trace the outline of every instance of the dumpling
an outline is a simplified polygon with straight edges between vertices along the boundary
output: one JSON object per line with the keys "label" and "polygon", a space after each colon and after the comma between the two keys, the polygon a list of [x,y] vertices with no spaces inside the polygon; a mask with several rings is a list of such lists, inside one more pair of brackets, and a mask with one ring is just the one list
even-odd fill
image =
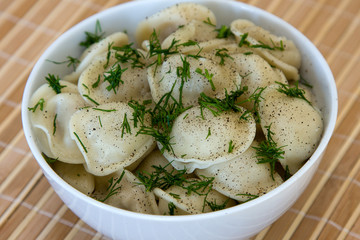
{"label": "dumpling", "polygon": [[239,201],[245,201],[249,199],[249,196],[260,196],[266,193],[280,185],[283,182],[281,177],[275,171],[273,180],[270,173],[270,168],[268,164],[259,164],[256,155],[256,150],[252,147],[257,145],[255,140],[252,145],[243,153],[234,159],[221,163],[213,165],[205,169],[197,169],[195,172],[198,176],[202,175],[208,177],[214,177],[213,184],[213,188],[224,195]]}
{"label": "dumpling", "polygon": [[192,20],[192,21],[185,25],[180,28],[173,33],[171,34],[163,41],[161,45],[162,49],[166,49],[170,47],[173,41],[176,40],[178,45],[184,43],[186,43],[190,41],[193,41],[197,43],[208,41],[216,38],[217,32],[215,31],[215,27],[210,25],[206,23],[203,22],[205,21]]}
{"label": "dumpling", "polygon": [[[246,111],[242,107],[240,112],[227,111],[222,113],[218,116],[214,116],[212,112],[205,108],[203,110],[198,106],[190,109],[179,115],[175,121],[170,135],[172,144],[173,152],[165,151],[164,155],[172,164],[176,169],[180,170],[186,168],[189,173],[193,172],[195,168],[203,169],[215,164],[233,159],[244,152],[250,145],[254,139],[256,131],[256,126],[254,118],[250,114],[248,120],[239,118]],[[203,112],[204,119],[201,117]]]}
{"label": "dumpling", "polygon": [[284,47],[284,51],[276,50],[269,50],[265,48],[251,48],[253,52],[259,55],[269,62],[269,64],[278,68],[283,71],[288,80],[299,80],[299,75],[298,70],[300,66],[301,62],[301,57],[300,53],[292,41],[282,37],[278,37],[272,34],[258,26],[247,20],[242,19],[238,19],[231,23],[231,30],[234,34],[239,43],[244,35],[244,34],[248,34],[245,40],[252,46],[257,45],[262,45],[264,44],[271,47],[276,46],[281,46],[281,42]]}
{"label": "dumpling", "polygon": [[282,150],[285,150],[284,159],[280,159],[280,162],[285,169],[287,165],[291,174],[294,174],[313,153],[315,150],[321,138],[323,130],[323,122],[320,113],[316,110],[309,103],[302,99],[290,97],[283,93],[278,91],[280,84],[275,84],[266,88],[262,94],[263,99],[259,105],[259,113],[261,120],[261,126],[266,136],[267,134],[267,129],[266,127],[271,125],[271,131],[274,133],[272,137],[279,147],[283,146]]}
{"label": "dumpling", "polygon": [[[184,83],[182,92],[183,96],[182,101],[185,107],[195,105],[197,105],[198,96],[203,92],[207,95],[212,97],[225,98],[225,88],[228,92],[237,90],[241,83],[241,78],[237,72],[228,65],[222,66],[212,60],[204,58],[195,59],[178,53],[167,58],[160,67],[152,66],[148,69],[148,79],[150,86],[152,96],[156,103],[159,101],[163,95],[170,92],[173,87],[172,95],[175,99],[179,99],[180,88],[181,84],[181,77],[177,76],[180,68],[188,78]],[[208,78],[204,76],[206,70],[209,75],[213,75],[210,82]],[[188,63],[188,73],[183,67],[185,63]],[[200,70],[202,74],[196,72]]]}
{"label": "dumpling", "polygon": [[160,43],[169,35],[178,29],[178,27],[186,24],[193,20],[205,21],[208,19],[214,24],[216,24],[216,19],[214,14],[206,7],[198,4],[190,3],[180,3],[167,8],[151,16],[140,22],[136,30],[136,41],[139,46],[141,45],[143,41],[148,39],[154,30],[157,32]]}
{"label": "dumpling", "polygon": [[[79,78],[78,87],[80,93],[88,103],[90,105],[103,104],[113,102],[127,102],[131,100],[141,101],[151,99],[150,88],[147,79],[147,69],[144,67],[132,67],[130,63],[119,63],[115,55],[122,53],[120,52],[111,51],[111,54],[108,60],[107,54],[103,54],[95,59],[82,73]],[[112,86],[113,79],[105,81],[105,76],[112,75],[118,79],[118,85],[117,87],[114,81],[114,86]]]}
{"label": "dumpling", "polygon": [[68,126],[71,116],[79,109],[88,105],[86,103],[78,93],[75,85],[69,82],[63,81],[60,80],[59,84],[67,87],[61,88],[61,93],[57,94],[46,84],[42,86],[35,92],[30,101],[30,106],[34,106],[41,98],[43,101],[43,110],[38,109],[30,114],[30,119],[35,130],[36,137],[43,143],[47,143],[40,146],[43,146],[42,151],[49,157],[57,159],[63,162],[76,164],[83,163],[84,159],[75,142],[71,137],[68,131]]}
{"label": "dumpling", "polygon": [[[234,65],[237,70],[242,77],[242,81],[241,86],[242,88],[246,86],[249,89],[243,93],[239,98],[239,102],[244,101],[250,97],[258,88],[263,88],[272,84],[275,84],[275,82],[280,82],[286,84],[288,83],[286,79],[283,75],[281,71],[277,69],[273,69],[264,59],[259,56],[255,54],[249,55],[240,54],[232,55]],[[248,109],[252,109],[253,101],[241,104]]]}
{"label": "dumpling", "polygon": [[[226,197],[213,189],[209,189],[209,186],[198,189],[198,194],[193,191],[188,192],[186,188],[191,185],[195,185],[203,180],[193,178],[189,178],[186,183],[184,183],[183,187],[177,186],[176,185],[172,186],[165,191],[159,188],[155,188],[154,191],[155,195],[159,198],[159,208],[160,214],[169,215],[178,215],[197,214],[215,211],[211,208],[215,205],[224,205],[223,208],[227,208],[235,205],[235,201]],[[207,192],[206,198],[205,200],[205,195]]]}
{"label": "dumpling", "polygon": [[64,80],[66,80],[72,82],[76,84],[80,75],[87,67],[93,60],[95,58],[99,55],[108,51],[108,47],[111,43],[113,47],[114,46],[118,46],[119,47],[125,45],[129,43],[128,37],[125,33],[121,32],[117,32],[110,35],[96,43],[92,45],[87,49],[84,52],[80,58],[80,63],[74,72],[68,75],[64,76]]}
{"label": "dumpling", "polygon": [[[154,192],[148,192],[143,185],[137,184],[140,182],[134,174],[127,170],[124,170],[124,172],[117,172],[108,176],[96,177],[96,190],[93,196],[97,199],[103,202],[112,206],[131,211],[141,213],[150,214],[154,214],[159,215],[159,210],[155,198]],[[111,187],[113,187],[113,191],[111,195]]]}
{"label": "dumpling", "polygon": [[63,179],[72,186],[76,189],[85,194],[88,195],[92,194],[95,188],[95,180],[93,175],[87,172],[82,164],[69,164],[58,161],[56,161],[53,166],[54,171]]}
{"label": "dumpling", "polygon": [[[91,173],[98,176],[103,176],[122,169],[137,161],[141,161],[142,158],[152,151],[155,146],[154,138],[148,135],[136,134],[140,127],[133,127],[131,120],[133,111],[126,103],[110,103],[101,105],[96,108],[88,108],[77,111],[70,120],[69,129],[71,136],[76,142],[84,157],[86,162],[85,168]],[[150,119],[144,119],[145,124],[149,124]]]}

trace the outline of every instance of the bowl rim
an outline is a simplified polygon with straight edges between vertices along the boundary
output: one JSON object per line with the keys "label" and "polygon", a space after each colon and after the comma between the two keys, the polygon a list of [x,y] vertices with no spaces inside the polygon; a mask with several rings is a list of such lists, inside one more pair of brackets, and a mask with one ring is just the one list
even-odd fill
{"label": "bowl rim", "polygon": [[58,37],[51,44],[41,55],[34,66],[28,78],[23,95],[21,107],[21,115],[24,133],[26,139],[31,151],[46,177],[50,175],[52,179],[69,193],[76,196],[90,204],[107,211],[133,218],[148,220],[164,221],[169,222],[175,221],[200,220],[204,218],[213,218],[235,212],[239,212],[244,209],[249,208],[262,202],[266,201],[273,196],[287,188],[314,165],[320,157],[329,142],[335,128],[338,108],[338,99],[335,81],[329,66],[323,56],[310,40],[298,30],[288,23],[275,15],[257,7],[249,5],[245,3],[234,1],[208,0],[177,0],[166,2],[167,6],[182,2],[192,2],[202,4],[207,3],[226,4],[244,9],[244,11],[254,11],[284,26],[295,33],[300,39],[318,58],[318,60],[324,68],[328,82],[332,95],[330,107],[329,122],[327,127],[324,131],[320,142],[314,153],[302,167],[289,179],[273,190],[251,201],[218,211],[191,215],[173,216],[155,215],[139,213],[114,207],[98,201],[82,193],[70,185],[57,174],[43,158],[39,149],[34,140],[34,136],[32,133],[29,117],[28,102],[31,96],[31,86],[35,76],[41,67],[41,64],[52,51],[55,46],[66,38],[70,36],[82,26],[84,26],[95,19],[99,19],[103,16],[109,14],[114,14],[119,8],[140,6],[145,2],[148,4],[153,3],[159,3],[164,1],[158,0],[146,0],[148,1],[133,1],[122,3],[99,12],[81,21],[66,31]]}

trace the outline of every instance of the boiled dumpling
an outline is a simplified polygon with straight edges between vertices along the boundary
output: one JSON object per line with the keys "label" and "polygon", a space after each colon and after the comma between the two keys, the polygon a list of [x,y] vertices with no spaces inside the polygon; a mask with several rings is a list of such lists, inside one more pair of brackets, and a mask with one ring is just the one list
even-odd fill
{"label": "boiled dumpling", "polygon": [[244,35],[244,34],[248,34],[246,39],[252,46],[265,44],[271,47],[276,46],[281,46],[281,41],[284,47],[284,51],[276,50],[269,50],[265,48],[251,48],[253,52],[259,55],[269,62],[269,64],[278,68],[283,71],[287,79],[298,80],[299,78],[298,68],[300,67],[301,61],[301,57],[300,53],[292,41],[285,38],[281,38],[271,34],[267,31],[255,25],[251,22],[247,20],[239,19],[231,22],[231,30],[234,34],[239,43]]}
{"label": "boiled dumpling", "polygon": [[285,169],[287,165],[291,174],[294,174],[312,154],[315,150],[321,138],[323,130],[323,125],[322,118],[318,111],[314,107],[304,100],[298,98],[290,97],[285,94],[278,91],[281,85],[275,84],[266,88],[262,94],[263,99],[259,105],[259,113],[261,120],[261,126],[266,136],[267,134],[267,127],[271,125],[271,131],[274,133],[272,137],[279,147],[283,146],[282,150],[285,150],[284,159],[280,159],[280,162]]}
{"label": "boiled dumpling", "polygon": [[[97,199],[103,202],[112,206],[131,211],[140,213],[151,214],[159,215],[159,210],[156,202],[154,193],[146,191],[145,187],[139,184],[139,180],[134,174],[127,170],[124,170],[124,172],[117,172],[108,176],[96,177],[96,190],[93,196]],[[112,186],[114,190],[112,195],[108,197]],[[110,182],[112,184],[109,189]]]}
{"label": "boiled dumpling", "polygon": [[84,52],[80,58],[80,63],[74,72],[66,76],[64,76],[64,80],[70,81],[76,84],[80,75],[89,65],[93,60],[95,58],[99,55],[108,51],[108,47],[111,45],[112,47],[116,46],[119,47],[128,44],[128,37],[125,33],[121,32],[117,32],[110,35],[96,43],[92,45],[87,49]]}
{"label": "boiled dumpling", "polygon": [[[146,135],[136,135],[139,127],[134,128],[131,121],[133,110],[125,103],[110,103],[101,105],[96,108],[88,108],[77,111],[71,118],[69,129],[71,136],[76,142],[86,161],[86,169],[92,174],[100,176],[107,175],[118,170],[120,170],[133,163],[140,160],[150,152],[155,147],[153,137]],[[149,124],[149,119],[144,119],[145,124]],[[130,129],[126,130],[128,125]],[[127,125],[126,122],[130,123]]]}
{"label": "boiled dumpling", "polygon": [[[192,172],[196,168],[202,169],[218,163],[227,161],[235,158],[246,150],[250,145],[254,139],[256,130],[256,124],[251,114],[248,119],[240,119],[240,116],[246,111],[242,107],[240,112],[227,111],[222,113],[218,116],[214,116],[212,112],[205,108],[203,110],[198,106],[190,109],[179,115],[175,121],[170,135],[171,139],[173,152],[165,151],[164,155],[169,161],[173,161],[172,164],[176,169],[182,169],[186,168],[188,172]],[[204,118],[202,117],[202,111]]]}
{"label": "boiled dumpling", "polygon": [[216,19],[212,11],[211,11],[206,7],[198,4],[190,3],[181,3],[172,6],[161,11],[147,18],[141,22],[138,26],[136,30],[136,40],[139,46],[143,41],[148,39],[154,30],[155,30],[158,35],[159,40],[161,42],[169,35],[178,29],[178,27],[186,24],[193,20],[205,21],[208,19],[214,24],[216,24]]}
{"label": "boiled dumpling", "polygon": [[57,94],[46,84],[42,86],[35,92],[30,101],[30,106],[34,106],[40,99],[43,99],[43,110],[38,109],[34,112],[30,114],[31,121],[38,139],[43,143],[48,142],[45,144],[41,145],[46,147],[41,150],[48,156],[63,162],[76,164],[77,163],[83,163],[84,159],[76,144],[71,137],[68,131],[68,125],[72,114],[81,108],[87,106],[86,102],[82,98],[78,93],[76,86],[69,82],[63,81],[60,80],[59,84],[67,87],[61,88],[61,93]]}
{"label": "boiled dumpling", "polygon": [[[188,43],[190,41],[197,42],[195,43],[205,42],[216,38],[217,32],[216,32],[214,27],[202,21],[201,21],[194,20],[183,26],[170,35],[163,41],[161,45],[162,49],[166,49],[170,47],[174,40],[179,41],[175,44],[180,45],[184,43]],[[179,48],[177,49],[181,51]]]}
{"label": "boiled dumpling", "polygon": [[[188,73],[183,73],[189,77],[185,79],[182,92],[183,96],[182,101],[185,106],[197,105],[199,95],[203,92],[207,95],[212,97],[225,98],[225,88],[229,92],[237,90],[241,83],[241,78],[238,73],[227,65],[222,66],[212,60],[204,58],[195,59],[187,56],[178,54],[168,57],[160,67],[153,66],[148,69],[148,78],[153,99],[158,102],[164,94],[169,93],[173,87],[172,95],[175,99],[179,99],[180,88],[182,79],[178,75],[178,69],[182,69],[186,71],[183,66],[186,61],[189,65],[189,69]],[[203,75],[207,70],[209,75],[213,75],[211,78],[212,83]],[[201,69],[202,74],[197,73]]]}
{"label": "boiled dumpling", "polygon": [[[274,82],[288,83],[286,79],[280,70],[274,69],[262,58],[259,56],[254,54],[250,55],[236,54],[232,56],[235,67],[241,76],[243,77],[241,85],[243,87],[247,86],[247,90],[238,98],[239,102],[245,101],[247,99],[256,91],[260,92],[258,88],[263,88],[276,83]],[[252,109],[253,101],[249,102],[244,102],[242,105],[248,109]]]}
{"label": "boiled dumpling", "polygon": [[[147,79],[147,71],[145,67],[132,67],[130,63],[119,63],[115,56],[117,54],[122,54],[119,52],[111,51],[110,57],[108,58],[107,54],[103,54],[95,59],[82,73],[79,78],[78,87],[81,94],[88,103],[92,105],[109,103],[112,102],[127,102],[131,100],[141,101],[151,99],[150,88]],[[119,80],[118,86],[112,87],[110,81],[104,81],[105,77],[110,75],[111,71]]]}
{"label": "boiled dumpling", "polygon": [[260,196],[279,186],[283,182],[279,174],[275,172],[273,175],[275,180],[272,179],[270,172],[270,166],[267,164],[259,164],[256,155],[256,151],[252,146],[258,146],[255,140],[250,148],[249,148],[243,153],[234,159],[229,161],[217,164],[205,169],[197,169],[196,174],[200,176],[201,175],[208,177],[214,177],[213,184],[213,188],[226,196],[239,201],[245,201],[249,199],[249,196]]}
{"label": "boiled dumpling", "polygon": [[[154,192],[157,197],[159,197],[159,208],[160,214],[168,215],[172,214],[169,204],[173,204],[174,215],[201,214],[199,213],[211,212],[213,211],[210,205],[213,204],[220,205],[224,204],[224,209],[235,205],[235,201],[226,197],[213,189],[209,190],[209,187],[205,187],[198,190],[198,193],[192,192],[188,193],[187,187],[192,184],[196,184],[197,182],[201,182],[202,180],[194,178],[189,178],[186,183],[183,184],[183,187],[177,186],[176,185],[172,186],[165,191],[159,188],[154,189]],[[207,192],[206,199],[204,199],[206,194]]]}
{"label": "boiled dumpling", "polygon": [[58,161],[56,161],[53,166],[54,171],[63,179],[72,186],[76,189],[83,193],[87,195],[89,195],[94,191],[95,187],[95,180],[93,175],[87,172],[82,164],[69,164]]}

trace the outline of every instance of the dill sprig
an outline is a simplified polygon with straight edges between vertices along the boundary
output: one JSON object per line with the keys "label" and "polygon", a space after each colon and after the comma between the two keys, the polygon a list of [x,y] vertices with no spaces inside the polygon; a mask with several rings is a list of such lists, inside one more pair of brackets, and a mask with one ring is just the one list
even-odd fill
{"label": "dill sprig", "polygon": [[207,17],[207,19],[203,21],[204,23],[209,25],[213,27],[215,27],[217,26],[213,23],[211,21],[209,17]]}
{"label": "dill sprig", "polygon": [[259,143],[259,147],[253,147],[256,151],[256,155],[259,164],[265,163],[269,163],[270,167],[270,174],[272,179],[274,180],[275,165],[280,159],[284,159],[284,155],[285,151],[283,150],[282,150],[285,146],[278,147],[276,142],[274,141],[272,137],[274,134],[271,130],[271,123],[269,126],[265,126],[265,127],[267,131],[266,140],[263,141]]}
{"label": "dill sprig", "polygon": [[206,203],[210,208],[212,211],[216,211],[221,210],[226,208],[226,206],[228,203],[230,199],[231,198],[226,199],[222,204],[218,204],[216,203],[216,199],[213,201],[206,201]]}
{"label": "dill sprig", "polygon": [[247,92],[247,87],[243,87],[242,89],[237,89],[236,91],[232,91],[231,90],[230,95],[225,88],[225,98],[221,99],[214,97],[207,96],[204,92],[200,93],[200,97],[198,98],[198,102],[200,106],[202,119],[203,118],[204,119],[203,113],[203,109],[205,108],[211,111],[214,116],[219,116],[222,112],[226,111],[230,111],[239,112],[241,109],[238,103],[237,102],[238,97],[240,97],[246,90]]}
{"label": "dill sprig", "polygon": [[57,158],[53,158],[49,157],[44,153],[42,152],[41,154],[44,158],[48,164],[56,163],[55,162],[59,159]]}
{"label": "dill sprig", "polygon": [[168,203],[169,215],[174,215],[175,211],[177,208],[173,202],[170,202]]}
{"label": "dill sprig", "polygon": [[55,64],[66,64],[67,62],[67,67],[72,67],[75,72],[77,66],[79,65],[80,61],[80,60],[71,56],[66,56],[67,60],[58,62],[60,61],[46,60],[48,61]]}
{"label": "dill sprig", "polygon": [[154,30],[150,36],[149,41],[149,58],[156,56],[156,60],[148,66],[151,66],[155,64],[156,66],[155,70],[156,70],[158,66],[162,64],[162,63],[168,56],[173,54],[177,54],[178,52],[177,48],[175,47],[179,40],[177,40],[173,39],[169,47],[164,49],[162,49],[160,41],[156,32],[155,29]]}
{"label": "dill sprig", "polygon": [[212,90],[215,91],[216,89],[214,84],[212,80],[213,77],[215,75],[211,73],[212,74],[210,74],[207,68],[206,70],[205,68],[204,73],[202,69],[198,68],[194,71],[197,73],[201,75],[206,78],[209,82]]}
{"label": "dill sprig", "polygon": [[39,107],[42,112],[43,110],[43,109],[45,101],[43,98],[40,98],[38,102],[33,106],[35,107],[28,107],[28,110],[34,112],[35,112],[38,107]]}
{"label": "dill sprig", "polygon": [[227,38],[234,35],[233,34],[231,31],[230,27],[223,25],[218,29],[216,29],[214,30],[218,32],[218,33],[216,37],[217,38]]}
{"label": "dill sprig", "polygon": [[234,145],[232,140],[229,141],[228,153],[232,153],[235,146],[236,145]]}
{"label": "dill sprig", "polygon": [[112,66],[109,71],[104,74],[104,82],[109,82],[109,85],[105,88],[109,91],[113,90],[115,94],[117,93],[116,90],[118,88],[120,83],[123,84],[124,84],[124,82],[121,78],[123,73],[128,69],[126,68],[122,69],[120,65],[121,64],[117,64],[113,66]]}
{"label": "dill sprig", "polygon": [[122,139],[125,132],[131,134],[131,128],[127,118],[127,113],[125,113],[124,116],[123,122],[121,126],[122,128],[121,137]]}
{"label": "dill sprig", "polygon": [[133,109],[133,113],[132,114],[133,118],[132,119],[134,128],[137,128],[139,122],[141,125],[145,125],[144,124],[145,115],[151,111],[151,109],[146,106],[152,103],[152,100],[144,100],[141,105],[138,101],[132,100],[131,99],[128,103],[129,106]]}
{"label": "dill sprig", "polygon": [[308,103],[309,105],[313,105],[312,104],[307,98],[306,100],[305,94],[305,90],[298,88],[299,81],[295,81],[295,86],[293,87],[291,87],[287,84],[286,84],[279,82],[275,82],[281,86],[277,89],[280,92],[285,94],[290,97],[294,97],[297,98],[302,99]]}
{"label": "dill sprig", "polygon": [[282,40],[280,40],[279,45],[276,45],[270,37],[270,40],[273,46],[268,45],[261,41],[259,41],[259,44],[252,44],[247,40],[248,34],[249,33],[245,33],[241,35],[241,38],[238,45],[240,47],[244,46],[244,45],[249,47],[252,48],[261,48],[271,50],[277,50],[284,51],[285,49],[285,47]]}
{"label": "dill sprig", "polygon": [[93,44],[100,41],[103,38],[104,32],[102,32],[101,26],[99,20],[97,20],[95,26],[95,31],[94,33],[88,32],[86,31],[85,33],[86,39],[78,44],[81,46],[83,46],[87,48],[91,46]]}
{"label": "dill sprig", "polygon": [[49,76],[45,77],[45,79],[48,83],[49,85],[55,92],[57,94],[61,93],[61,89],[65,87],[66,87],[66,85],[62,85],[60,84],[60,80],[59,76],[56,76],[52,74],[48,74],[48,75]]}
{"label": "dill sprig", "polygon": [[233,56],[232,58],[228,53],[227,54],[228,50],[229,49],[223,48],[219,49],[216,49],[215,56],[220,57],[220,61],[219,63],[220,65],[224,65],[225,63],[225,58],[228,58],[233,60]]}
{"label": "dill sprig", "polygon": [[264,98],[261,96],[262,92],[267,88],[265,87],[257,87],[253,93],[246,99],[242,101],[238,102],[238,104],[242,104],[246,102],[249,102],[253,101],[253,106],[249,111],[249,109],[244,112],[240,118],[241,119],[247,120],[249,115],[249,114],[253,113],[256,122],[259,123],[261,122],[259,111],[259,105],[261,101]]}
{"label": "dill sprig", "polygon": [[83,149],[85,152],[86,154],[88,152],[86,147],[85,146],[76,132],[73,132],[73,133],[81,145]]}
{"label": "dill sprig", "polygon": [[107,195],[102,199],[98,201],[104,202],[109,198],[114,195],[118,193],[121,188],[121,185],[119,185],[121,181],[122,180],[125,173],[125,171],[123,171],[119,178],[114,182],[114,178],[112,177],[108,180],[109,184],[108,188],[107,189]]}
{"label": "dill sprig", "polygon": [[246,193],[244,194],[235,194],[238,196],[243,196],[250,197],[248,199],[241,203],[244,203],[255,199],[259,197],[259,195],[255,195]]}
{"label": "dill sprig", "polygon": [[55,114],[53,122],[53,135],[55,135],[57,127],[56,124],[57,114]]}
{"label": "dill sprig", "polygon": [[113,50],[116,50],[115,55],[115,57],[119,62],[124,63],[130,63],[132,68],[142,68],[146,65],[140,60],[144,58],[143,54],[139,51],[131,46],[134,44],[132,43],[119,47],[112,47]]}

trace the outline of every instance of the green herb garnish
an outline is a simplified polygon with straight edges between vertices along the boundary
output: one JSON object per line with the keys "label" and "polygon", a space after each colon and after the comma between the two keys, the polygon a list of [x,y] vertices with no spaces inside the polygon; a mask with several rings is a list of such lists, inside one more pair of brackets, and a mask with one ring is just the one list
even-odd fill
{"label": "green herb garnish", "polygon": [[216,211],[221,210],[226,208],[226,206],[228,203],[230,199],[229,198],[222,203],[223,204],[217,204],[216,202],[216,198],[215,200],[210,202],[211,201],[206,201],[206,203],[210,208],[212,211]]}
{"label": "green herb garnish", "polygon": [[84,145],[80,138],[76,132],[73,132],[73,134],[74,134],[81,145],[83,149],[85,152],[86,154],[88,152],[86,147]]}
{"label": "green herb garnish", "polygon": [[245,201],[241,203],[243,203],[253,200],[259,197],[259,195],[245,194],[235,194],[238,196],[243,196],[250,197]]}
{"label": "green herb garnish", "polygon": [[109,91],[113,90],[116,95],[116,88],[118,88],[120,83],[123,84],[124,84],[124,82],[121,78],[122,74],[128,69],[126,68],[122,69],[120,65],[121,64],[117,64],[113,66],[112,66],[110,70],[104,74],[104,82],[109,82],[109,86],[108,86],[105,88]]}
{"label": "green herb garnish", "polygon": [[101,26],[99,20],[97,20],[96,23],[95,27],[95,31],[94,33],[88,32],[86,31],[85,33],[86,37],[85,41],[80,42],[79,45],[87,48],[91,46],[93,44],[100,41],[103,38],[104,32],[102,32]]}
{"label": "green herb garnish", "polygon": [[90,95],[85,94],[83,95],[82,96],[86,98],[92,102],[96,105],[99,106],[97,105],[101,105],[100,104],[89,96]]}
{"label": "green herb garnish", "polygon": [[142,68],[146,65],[140,60],[144,58],[143,54],[139,51],[131,46],[134,44],[132,43],[119,47],[113,47],[114,50],[116,50],[115,57],[119,62],[124,63],[130,63],[133,69],[134,68]]}
{"label": "green herb garnish", "polygon": [[214,30],[218,32],[218,33],[216,37],[217,38],[227,38],[231,36],[233,36],[233,34],[230,29],[230,27],[223,25],[218,29],[216,29]]}
{"label": "green herb garnish", "polygon": [[[118,192],[121,188],[121,185],[119,185],[125,173],[125,171],[123,171],[119,178],[114,182],[114,178],[112,177],[108,180],[109,184],[109,187],[107,189],[108,192],[104,199],[98,201],[104,202],[109,198],[114,195],[118,193]],[[117,186],[118,185],[120,186]]]}
{"label": "green herb garnish", "polygon": [[39,107],[42,112],[43,110],[43,108],[45,101],[43,98],[40,98],[38,102],[33,106],[35,107],[28,107],[28,110],[34,112],[35,112],[38,107]]}
{"label": "green herb garnish", "polygon": [[232,58],[227,52],[228,52],[228,49],[224,48],[220,49],[216,49],[215,56],[220,57],[220,59],[221,59],[219,63],[220,65],[224,65],[225,63],[225,58],[228,58],[233,60],[233,56]]}
{"label": "green herb garnish", "polygon": [[55,162],[59,159],[57,158],[53,158],[49,157],[44,153],[42,152],[41,154],[44,158],[48,164],[56,163]]}
{"label": "green herb garnish", "polygon": [[173,202],[169,202],[168,205],[169,211],[169,215],[174,215],[174,213],[177,208],[174,204]]}
{"label": "green herb garnish", "polygon": [[123,138],[124,133],[127,132],[125,133],[130,133],[131,135],[131,130],[130,125],[127,118],[127,114],[125,112],[123,122],[121,126],[122,128],[121,138]]}
{"label": "green herb garnish", "polygon": [[232,140],[229,141],[228,153],[232,153],[235,146],[236,145],[234,145]]}
{"label": "green herb garnish", "polygon": [[275,82],[281,86],[277,89],[280,92],[285,94],[290,97],[294,97],[297,98],[302,99],[308,103],[310,105],[312,105],[310,101],[305,97],[305,90],[298,88],[298,81],[295,81],[295,86],[293,87],[291,87],[287,84],[286,84],[279,82]]}
{"label": "green herb garnish", "polygon": [[278,147],[276,142],[274,141],[272,137],[274,134],[271,130],[271,124],[268,126],[264,126],[267,130],[266,140],[263,141],[259,143],[259,147],[253,147],[256,151],[256,155],[259,164],[265,163],[269,163],[270,167],[270,173],[273,180],[274,180],[275,165],[280,159],[284,159],[284,155],[285,151],[283,150],[282,150],[285,146]]}
{"label": "green herb garnish", "polygon": [[66,56],[67,60],[59,62],[60,61],[46,60],[48,61],[55,64],[66,64],[67,62],[67,67],[72,67],[75,72],[77,66],[79,65],[80,61],[79,59],[69,56]]}
{"label": "green herb garnish", "polygon": [[208,69],[205,69],[203,73],[202,69],[198,68],[194,71],[197,73],[201,75],[206,78],[209,82],[213,91],[217,90],[216,89],[214,84],[212,80],[212,79],[214,75],[214,74],[211,73],[211,75],[208,71]]}
{"label": "green herb garnish", "polygon": [[56,124],[57,114],[55,114],[53,122],[53,135],[55,135],[56,131],[57,127],[56,129]]}
{"label": "green herb garnish", "polygon": [[67,86],[64,85],[62,85],[60,84],[60,80],[59,76],[56,76],[52,74],[48,74],[48,75],[49,76],[45,77],[45,79],[48,83],[49,85],[55,92],[57,94],[61,93],[61,89]]}

